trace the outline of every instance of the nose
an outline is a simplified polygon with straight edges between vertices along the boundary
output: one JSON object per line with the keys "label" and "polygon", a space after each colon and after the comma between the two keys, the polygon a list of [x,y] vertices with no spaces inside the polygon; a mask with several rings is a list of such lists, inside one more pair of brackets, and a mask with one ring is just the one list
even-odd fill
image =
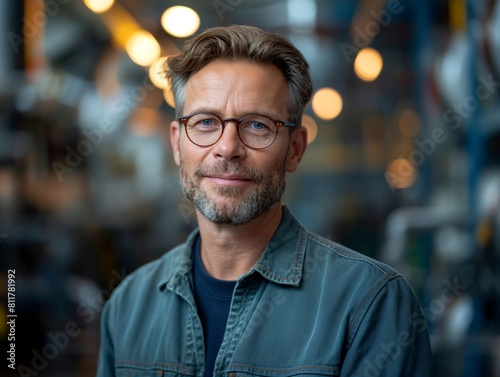
{"label": "nose", "polygon": [[225,159],[229,161],[239,161],[245,158],[246,154],[246,148],[240,139],[238,134],[237,125],[234,121],[228,121],[226,124],[222,135],[218,142],[214,145],[213,152],[212,152],[216,158],[221,158]]}

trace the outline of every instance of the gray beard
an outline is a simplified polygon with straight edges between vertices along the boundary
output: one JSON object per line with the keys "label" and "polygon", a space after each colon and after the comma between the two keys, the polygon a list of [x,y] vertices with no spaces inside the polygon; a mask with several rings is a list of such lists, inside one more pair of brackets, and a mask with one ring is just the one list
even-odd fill
{"label": "gray beard", "polygon": [[[246,223],[260,216],[272,208],[276,203],[280,202],[285,189],[286,162],[284,161],[272,176],[266,177],[259,170],[248,168],[238,162],[229,162],[224,160],[209,168],[198,166],[189,177],[186,173],[181,160],[180,175],[180,183],[184,194],[207,220],[217,224],[233,225],[238,226]],[[199,188],[201,177],[219,173],[237,174],[253,180],[258,185],[248,196],[231,207],[226,203],[219,203],[209,196],[206,191]],[[241,195],[242,190],[237,187],[220,187],[217,192],[221,197],[236,198]]]}

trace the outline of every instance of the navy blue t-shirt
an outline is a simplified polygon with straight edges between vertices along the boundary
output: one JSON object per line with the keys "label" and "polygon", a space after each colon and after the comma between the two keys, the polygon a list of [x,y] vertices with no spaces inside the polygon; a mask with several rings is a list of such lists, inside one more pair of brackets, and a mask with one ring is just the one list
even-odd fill
{"label": "navy blue t-shirt", "polygon": [[205,377],[212,377],[216,358],[223,339],[233,292],[237,281],[226,281],[213,278],[205,269],[201,260],[200,249],[200,238],[199,236],[194,246],[193,278],[195,299],[202,324],[204,332],[206,359]]}

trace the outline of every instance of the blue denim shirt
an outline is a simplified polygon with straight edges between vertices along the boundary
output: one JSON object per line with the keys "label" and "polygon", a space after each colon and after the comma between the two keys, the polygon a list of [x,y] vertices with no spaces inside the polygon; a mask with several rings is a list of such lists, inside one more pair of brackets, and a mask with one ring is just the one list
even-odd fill
{"label": "blue denim shirt", "polygon": [[[425,318],[415,294],[402,276],[388,266],[307,231],[284,206],[281,223],[259,260],[250,271],[238,279],[233,296],[225,333],[215,364],[214,376],[347,376],[351,377],[398,376],[431,376],[431,353]],[[128,276],[113,293],[103,310],[98,376],[203,376],[205,358],[203,332],[192,290],[192,245],[198,234],[196,229],[184,243]]]}

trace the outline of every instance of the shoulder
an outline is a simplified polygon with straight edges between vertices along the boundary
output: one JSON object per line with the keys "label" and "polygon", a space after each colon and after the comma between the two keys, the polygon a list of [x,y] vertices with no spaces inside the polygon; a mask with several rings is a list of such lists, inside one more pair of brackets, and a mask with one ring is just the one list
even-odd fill
{"label": "shoulder", "polygon": [[308,231],[308,246],[303,270],[304,276],[304,282],[311,278],[318,285],[329,288],[330,296],[338,307],[348,297],[349,305],[345,307],[351,322],[350,329],[356,328],[370,311],[375,317],[381,313],[387,314],[396,311],[407,313],[422,313],[418,299],[409,283],[400,273],[390,266],[377,260],[364,255],[347,247]]}
{"label": "shoulder", "polygon": [[340,244],[311,232],[307,231],[307,249],[304,262],[303,273],[306,279],[310,276],[319,274],[320,284],[334,286],[336,291],[343,291],[359,298],[364,301],[371,301],[381,294],[385,295],[387,291],[406,291],[412,296],[412,289],[407,281],[400,273],[390,266]]}
{"label": "shoulder", "polygon": [[330,262],[339,264],[345,267],[350,267],[359,270],[369,270],[378,275],[384,275],[390,278],[400,276],[398,272],[390,266],[382,262],[367,256],[329,239],[323,237],[310,231],[306,231],[310,248],[314,252],[308,257],[320,257],[327,258]]}
{"label": "shoulder", "polygon": [[[301,268],[305,273],[314,272],[317,268],[319,274],[323,269],[325,279],[351,279],[358,280],[362,277],[369,280],[375,279],[390,280],[401,276],[398,272],[388,265],[317,234],[309,230],[285,207],[284,210],[284,219],[279,231],[277,249],[284,247],[288,249],[294,248],[295,252],[294,257],[295,261],[293,271],[295,275]],[[273,258],[277,261],[282,261],[277,258]]]}
{"label": "shoulder", "polygon": [[375,274],[392,278],[400,275],[397,271],[385,263],[369,257],[363,254],[331,240],[318,235],[307,230],[307,235],[310,252],[308,256],[310,258],[322,258],[339,267],[356,269],[356,271],[363,270],[370,271]]}

